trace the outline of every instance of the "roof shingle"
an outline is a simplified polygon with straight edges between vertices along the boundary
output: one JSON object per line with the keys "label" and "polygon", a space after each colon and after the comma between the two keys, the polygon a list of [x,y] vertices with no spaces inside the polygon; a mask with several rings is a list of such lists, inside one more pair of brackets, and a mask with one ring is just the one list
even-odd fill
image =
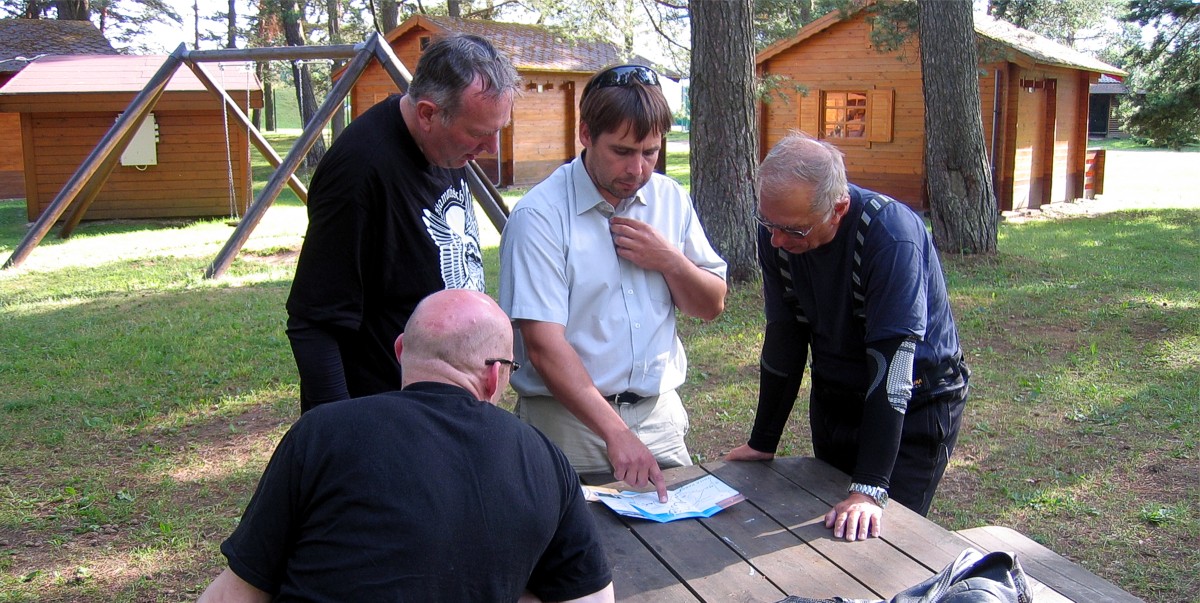
{"label": "roof shingle", "polygon": [[20,71],[30,61],[42,55],[107,54],[118,54],[111,44],[90,21],[79,21],[30,19],[0,19],[0,72],[11,72]]}
{"label": "roof shingle", "polygon": [[[624,62],[654,66],[652,61],[638,54],[626,59],[615,44],[601,40],[570,39],[542,26],[426,15],[412,19],[423,19],[443,31],[473,34],[486,38],[499,50],[507,55],[518,70],[558,71],[592,73],[612,64]],[[403,25],[392,31],[397,36],[409,28]]]}

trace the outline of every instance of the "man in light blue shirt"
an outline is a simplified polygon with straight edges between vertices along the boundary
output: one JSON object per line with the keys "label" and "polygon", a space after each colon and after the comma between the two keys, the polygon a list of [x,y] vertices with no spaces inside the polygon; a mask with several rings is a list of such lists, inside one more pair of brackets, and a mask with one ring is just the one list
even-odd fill
{"label": "man in light blue shirt", "polygon": [[692,464],[684,440],[688,427],[687,415],[675,390],[685,381],[686,357],[676,332],[675,309],[709,321],[724,310],[726,264],[714,251],[684,189],[668,177],[652,172],[672,117],[654,71],[644,66],[624,65],[602,70],[585,85],[581,101],[580,139],[586,151],[579,158],[563,166],[523,197],[510,217],[501,240],[500,304],[517,325],[516,359],[532,369],[513,374],[512,383],[519,396],[517,413],[561,447],[580,473],[612,471],[615,478],[638,488],[653,482],[662,500],[666,498],[660,468]]}

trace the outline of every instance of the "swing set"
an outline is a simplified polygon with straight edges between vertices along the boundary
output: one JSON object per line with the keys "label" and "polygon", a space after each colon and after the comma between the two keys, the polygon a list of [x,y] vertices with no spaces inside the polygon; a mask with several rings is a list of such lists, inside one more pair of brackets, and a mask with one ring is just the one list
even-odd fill
{"label": "swing set", "polygon": [[[227,162],[230,172],[230,213],[237,217],[227,116],[232,115],[246,130],[251,142],[274,169],[267,183],[237,222],[234,232],[205,271],[205,279],[221,278],[285,185],[290,187],[302,202],[307,203],[307,190],[295,175],[295,171],[373,58],[377,60],[402,92],[406,92],[412,76],[379,33],[373,33],[364,43],[349,45],[269,47],[241,49],[189,50],[182,44],[167,58],[67,182],[3,265],[5,269],[19,266],[69,208],[74,208],[61,227],[60,238],[68,238],[80,222],[148,114],[152,111],[173,75],[181,65],[186,65],[211,93],[220,99],[224,108]],[[281,158],[232,98],[208,72],[203,63],[212,63],[281,60],[300,61],[314,59],[350,59],[343,72],[285,157]],[[469,189],[497,230],[502,230],[507,218],[507,211],[497,190],[476,162],[470,161],[467,172]]]}

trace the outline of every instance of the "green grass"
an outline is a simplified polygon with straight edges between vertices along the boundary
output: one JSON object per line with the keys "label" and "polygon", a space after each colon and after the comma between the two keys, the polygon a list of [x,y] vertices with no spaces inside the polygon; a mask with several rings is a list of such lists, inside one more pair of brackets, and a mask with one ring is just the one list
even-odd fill
{"label": "green grass", "polygon": [[[1088,148],[1097,148],[1110,150],[1131,151],[1160,151],[1163,149],[1150,146],[1139,140],[1134,138],[1105,138],[1105,139],[1088,140]],[[1180,152],[1200,152],[1200,144],[1185,145]]]}
{"label": "green grass", "polygon": [[[223,280],[205,281],[201,273],[233,231],[225,221],[84,222],[70,240],[48,236],[19,269],[0,272],[0,554],[0,603],[43,601],[192,601],[223,564],[218,543],[231,531],[273,447],[298,410],[295,370],[284,331],[284,306],[305,223],[302,205],[286,197],[273,205]],[[961,440],[930,518],[951,529],[991,524],[1012,526],[1149,601],[1186,601],[1199,591],[1200,479],[1200,201],[1186,208],[1134,209],[1090,217],[1002,224],[997,258],[944,257],[954,310],[975,378]],[[690,357],[689,381],[683,392],[693,421],[688,443],[699,460],[713,460],[745,439],[754,414],[762,324],[758,284],[734,286],[724,315],[710,323],[684,318],[681,329]],[[24,204],[0,201],[0,254],[6,258],[25,233]],[[784,455],[811,455],[802,397],[780,448]],[[491,287],[497,282],[496,234],[485,226],[485,262]],[[686,153],[670,154],[669,173],[687,180]],[[1109,179],[1147,177],[1140,173],[1122,176],[1116,154],[1110,154]],[[261,165],[255,172],[259,187],[267,177]]]}

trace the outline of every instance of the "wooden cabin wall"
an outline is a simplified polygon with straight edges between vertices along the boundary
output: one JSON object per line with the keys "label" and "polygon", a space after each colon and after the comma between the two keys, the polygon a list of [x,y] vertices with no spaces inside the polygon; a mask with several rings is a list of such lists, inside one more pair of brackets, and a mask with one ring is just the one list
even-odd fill
{"label": "wooden cabin wall", "polygon": [[577,91],[581,92],[585,79],[576,80],[576,75],[530,72],[523,74],[525,90],[514,106],[512,123],[513,135],[512,160],[514,165],[513,186],[530,186],[542,181],[560,166],[574,159],[580,148],[577,136],[578,113],[577,108]]}
{"label": "wooden cabin wall", "polygon": [[0,199],[12,199],[25,197],[25,189],[23,173],[24,169],[20,114],[14,113],[0,112]]}
{"label": "wooden cabin wall", "polygon": [[[763,62],[760,67],[764,73],[784,76],[777,91],[782,96],[762,105],[763,136],[761,142],[764,154],[790,130],[797,129],[816,136],[821,128],[821,96],[823,92],[878,92],[891,98],[891,111],[878,111],[873,99],[868,106],[868,118],[871,123],[869,137],[862,139],[828,139],[845,154],[848,177],[852,183],[890,195],[917,209],[928,207],[924,187],[924,107],[919,52],[914,40],[897,52],[879,53],[870,44],[869,27],[860,15],[830,27]],[[807,87],[806,95],[788,89],[797,85]],[[889,132],[881,131],[890,124]]]}
{"label": "wooden cabin wall", "polygon": [[[85,215],[85,219],[141,218],[226,216],[232,214],[225,138],[221,111],[154,111],[159,128],[156,165],[146,166],[144,170],[118,163]],[[24,115],[32,145],[26,167],[28,218],[33,221],[47,208],[116,120],[115,113],[37,113]],[[249,166],[247,133],[236,121],[231,121],[228,138],[238,214],[244,212],[252,196],[247,189]],[[61,217],[66,218],[72,209],[68,209]]]}
{"label": "wooden cabin wall", "polygon": [[[500,154],[481,154],[475,161],[493,182],[501,186],[528,186],[541,181],[560,165],[573,159],[578,152],[576,81],[580,92],[587,75],[553,72],[521,71],[524,93],[515,100],[511,124],[501,132]],[[378,62],[371,62],[351,91],[352,116],[356,118],[373,105],[400,91]],[[415,26],[391,42],[391,46],[398,59],[412,72],[419,61],[421,40],[435,34]]]}

